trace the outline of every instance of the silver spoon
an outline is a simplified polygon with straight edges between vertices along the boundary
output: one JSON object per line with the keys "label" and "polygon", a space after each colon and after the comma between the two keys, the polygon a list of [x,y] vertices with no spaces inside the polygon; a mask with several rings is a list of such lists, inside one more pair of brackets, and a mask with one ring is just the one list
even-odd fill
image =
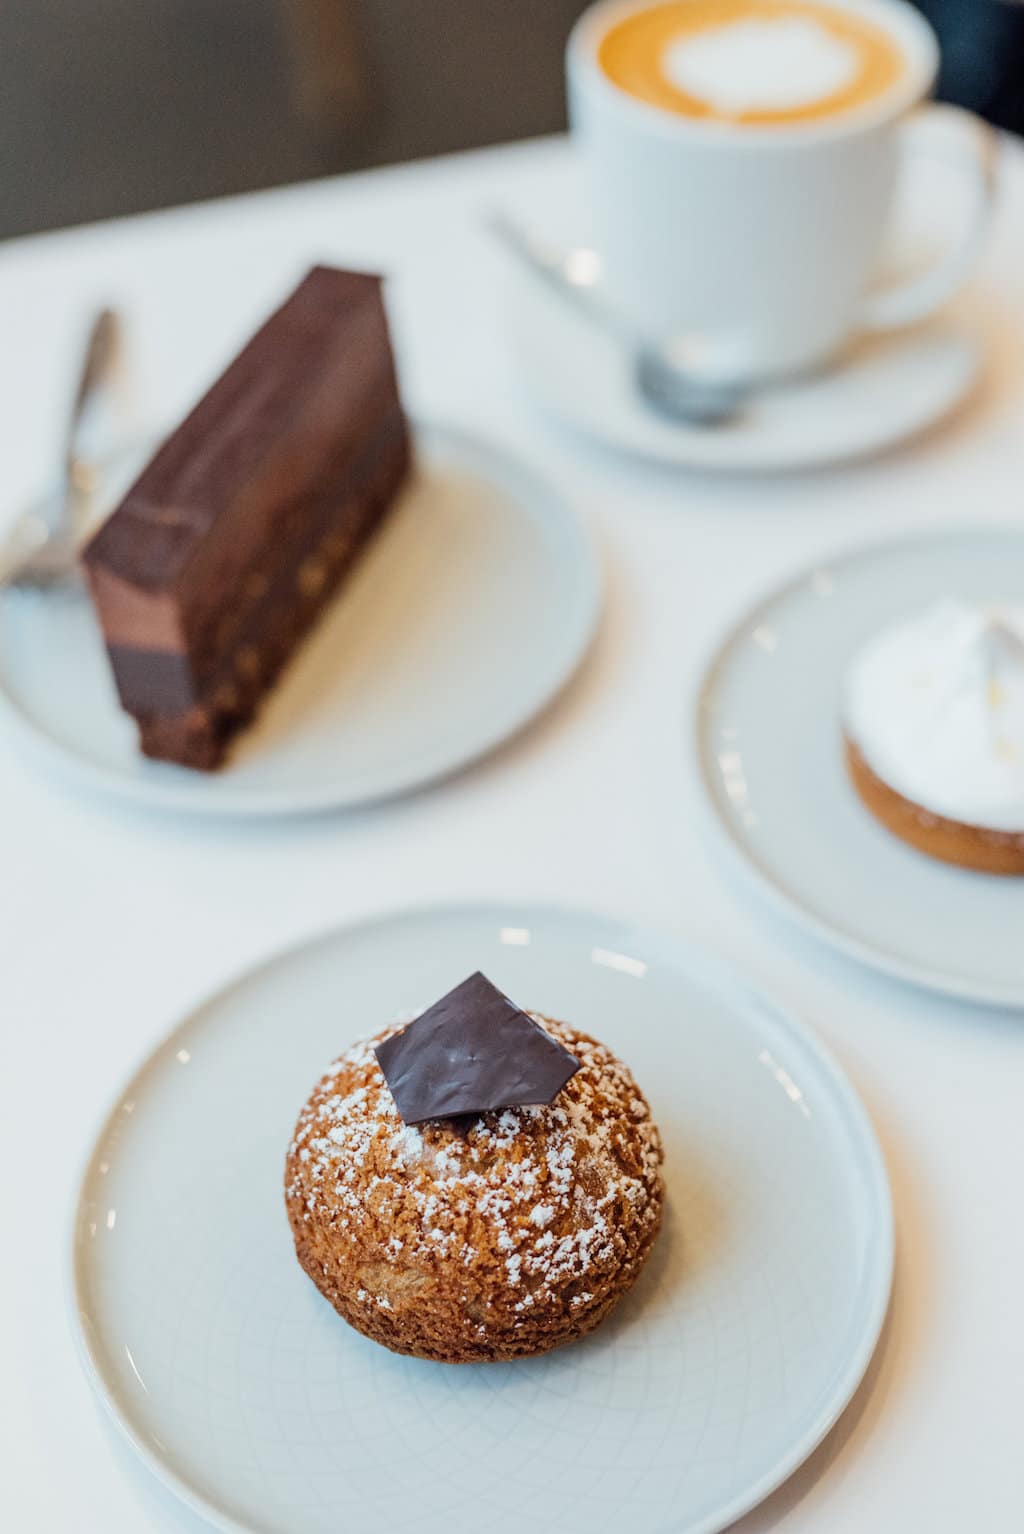
{"label": "silver spoon", "polygon": [[91,409],[112,376],[120,347],[120,321],[113,310],[99,311],[91,327],[66,431],[63,459],[63,483],[60,492],[33,505],[17,520],[0,549],[0,588],[48,589],[65,584],[77,575],[79,551],[90,530],[90,512],[99,481],[99,470],[85,440]]}
{"label": "silver spoon", "polygon": [[750,385],[716,371],[709,364],[707,345],[698,336],[679,336],[655,345],[645,339],[600,297],[597,282],[597,261],[593,252],[579,249],[566,253],[551,250],[500,212],[490,213],[486,225],[523,267],[620,344],[630,360],[636,387],[645,401],[662,414],[678,422],[709,425],[723,423],[735,416],[752,393]]}

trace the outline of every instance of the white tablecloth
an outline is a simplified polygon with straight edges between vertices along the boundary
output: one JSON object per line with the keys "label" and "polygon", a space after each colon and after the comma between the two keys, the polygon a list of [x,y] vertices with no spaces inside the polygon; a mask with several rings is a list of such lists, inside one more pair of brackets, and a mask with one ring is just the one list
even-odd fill
{"label": "white tablecloth", "polygon": [[68,379],[91,306],[110,299],[129,312],[139,375],[139,419],[163,422],[184,407],[312,259],[387,269],[406,393],[416,409],[474,425],[524,452],[573,497],[604,552],[610,593],[598,646],[572,688],[534,727],[474,770],[410,799],[360,813],[279,824],[226,825],[149,815],[73,792],[0,748],[0,1014],[1,1026],[0,1525],[14,1532],[193,1528],[137,1476],[102,1421],[73,1355],[63,1295],[73,1187],[91,1134],[122,1078],[191,1002],[261,955],[319,927],[392,906],[470,896],[537,898],[600,908],[687,935],[736,962],[816,1028],[850,1071],[876,1121],[891,1170],[899,1229],[897,1282],[891,1318],[870,1377],[836,1432],[792,1482],[742,1524],[743,1531],[846,1534],[915,1527],[939,1534],[1018,1528],[1024,1515],[1021,1384],[1024,1373],[1024,1018],[941,1001],[882,980],[805,939],[735,883],[719,855],[684,747],[685,712],[703,659],[732,614],[795,567],[889,532],[953,522],[1024,519],[1024,152],[1008,147],[1006,194],[984,270],[966,302],[989,338],[989,376],[977,399],[952,422],[906,450],[862,467],[760,481],[679,475],[580,446],[538,417],[514,381],[503,342],[499,261],[478,226],[480,210],[498,200],[542,224],[578,194],[575,166],[563,142],[539,142],[40,237],[0,247],[0,519],[7,519],[53,465]]}

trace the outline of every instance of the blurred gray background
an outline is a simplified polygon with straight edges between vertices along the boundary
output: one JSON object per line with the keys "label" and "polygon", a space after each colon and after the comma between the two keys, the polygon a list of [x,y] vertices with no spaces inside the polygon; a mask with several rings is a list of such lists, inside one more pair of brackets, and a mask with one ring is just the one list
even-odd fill
{"label": "blurred gray background", "polygon": [[567,31],[584,0],[0,0],[0,236],[396,160],[554,130],[563,120],[562,49]]}
{"label": "blurred gray background", "polygon": [[[339,171],[552,131],[564,123],[562,52],[566,35],[586,0],[0,0],[0,237]],[[939,29],[945,51],[941,93],[975,107],[1007,125],[1024,129],[1024,7],[1014,0],[917,0]]]}

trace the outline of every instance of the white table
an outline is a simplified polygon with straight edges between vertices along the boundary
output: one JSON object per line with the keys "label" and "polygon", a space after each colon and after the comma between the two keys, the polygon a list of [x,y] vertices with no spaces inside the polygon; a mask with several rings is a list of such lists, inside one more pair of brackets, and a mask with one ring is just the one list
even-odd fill
{"label": "white table", "polygon": [[944,1002],[879,979],[800,936],[732,882],[711,836],[682,739],[685,703],[712,641],[740,606],[793,569],[865,538],[974,517],[1019,521],[1024,515],[1024,151],[1007,149],[1007,195],[972,304],[991,341],[990,377],[977,401],[945,428],[903,452],[857,469],[758,481],[681,476],[584,448],[538,418],[517,388],[504,353],[498,263],[476,221],[496,198],[542,223],[577,193],[575,166],[562,142],[541,142],[61,233],[0,247],[0,414],[3,448],[2,519],[39,485],[53,460],[69,374],[90,306],[110,298],[130,312],[140,370],[140,415],[162,421],[184,407],[312,258],[388,270],[406,394],[416,409],[476,425],[527,454],[572,495],[604,549],[610,592],[603,634],[577,683],[537,725],[481,766],[415,798],[359,813],[287,824],[221,825],[147,815],[65,790],[0,749],[0,1008],[4,1046],[0,1107],[3,1243],[0,1284],[0,1525],[13,1531],[192,1529],[130,1466],[94,1406],[69,1342],[63,1286],[72,1192],[87,1143],[117,1085],[184,1008],[261,955],[317,928],[399,904],[488,895],[591,905],[685,934],[730,957],[814,1025],[848,1068],[875,1118],[890,1165],[899,1227],[897,1286],[889,1325],[870,1378],[838,1429],[808,1465],[741,1528],[850,1534],[915,1527],[937,1534],[1019,1527],[1024,1499],[1021,1386],[1024,1363],[1024,1018]]}

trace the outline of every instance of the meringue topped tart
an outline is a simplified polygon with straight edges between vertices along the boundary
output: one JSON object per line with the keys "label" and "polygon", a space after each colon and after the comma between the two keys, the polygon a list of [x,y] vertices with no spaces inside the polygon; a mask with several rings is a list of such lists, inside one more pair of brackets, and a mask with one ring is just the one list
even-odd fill
{"label": "meringue topped tart", "polygon": [[985,606],[946,601],[883,629],[856,653],[847,673],[843,711],[847,766],[861,800],[885,827],[919,850],[941,860],[988,873],[1024,876],[1024,606]]}

